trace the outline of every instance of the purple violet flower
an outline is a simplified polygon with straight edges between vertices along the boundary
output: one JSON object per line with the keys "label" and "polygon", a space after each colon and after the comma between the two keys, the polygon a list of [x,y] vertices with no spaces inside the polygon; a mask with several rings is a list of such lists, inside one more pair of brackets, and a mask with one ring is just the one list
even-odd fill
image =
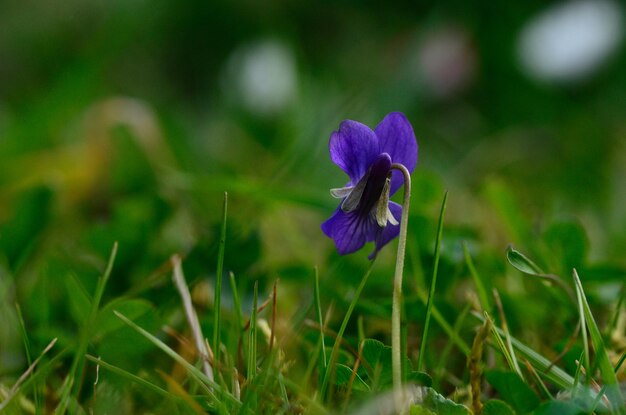
{"label": "purple violet flower", "polygon": [[334,241],[339,254],[344,255],[357,251],[367,242],[375,241],[375,248],[368,258],[373,259],[379,250],[399,234],[402,206],[388,199],[402,186],[404,180],[401,172],[391,168],[393,163],[404,165],[411,173],[417,164],[418,146],[411,124],[402,113],[394,112],[387,115],[373,131],[368,127],[356,121],[346,120],[341,123],[338,131],[334,131],[330,137],[329,145],[331,160],[349,175],[349,182],[342,188],[331,189],[331,196],[343,200],[332,216],[321,225],[322,231]]}

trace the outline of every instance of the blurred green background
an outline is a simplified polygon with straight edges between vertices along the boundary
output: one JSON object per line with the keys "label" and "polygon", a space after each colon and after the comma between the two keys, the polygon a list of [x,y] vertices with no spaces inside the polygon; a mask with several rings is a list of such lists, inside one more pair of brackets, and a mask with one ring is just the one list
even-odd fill
{"label": "blurred green background", "polygon": [[[411,119],[419,144],[419,161],[414,176],[407,275],[409,290],[422,287],[430,272],[436,220],[444,190],[450,191],[440,280],[443,312],[453,320],[455,303],[469,290],[460,242],[467,241],[484,276],[508,292],[503,297],[528,296],[537,284],[522,289],[521,277],[505,265],[504,251],[509,242],[569,281],[571,266],[578,266],[597,303],[615,301],[626,266],[626,74],[623,3],[583,2],[402,1],[382,3],[371,1],[127,1],[28,0],[3,4],[0,16],[0,309],[0,376],[16,376],[25,366],[14,303],[20,303],[29,332],[38,351],[54,337],[69,345],[81,319],[80,296],[92,292],[114,241],[119,241],[119,254],[104,299],[134,298],[130,306],[145,328],[154,329],[171,320],[181,303],[170,283],[169,256],[180,252],[206,324],[210,324],[223,191],[230,193],[225,269],[234,273],[245,293],[258,278],[264,293],[280,278],[279,306],[286,323],[311,300],[313,267],[320,266],[324,302],[342,301],[366,265],[366,251],[341,259],[318,227],[336,206],[327,189],[343,185],[346,177],[328,158],[328,137],[343,119],[354,119],[374,127],[389,111],[402,111]],[[384,249],[363,306],[374,317],[367,331],[386,340],[390,295],[382,301],[375,296],[391,292],[392,247]],[[99,354],[132,371],[140,367],[150,346],[129,348],[119,331],[97,344]],[[549,304],[511,304],[512,326],[516,330],[515,316],[533,315],[539,327],[550,317]]]}

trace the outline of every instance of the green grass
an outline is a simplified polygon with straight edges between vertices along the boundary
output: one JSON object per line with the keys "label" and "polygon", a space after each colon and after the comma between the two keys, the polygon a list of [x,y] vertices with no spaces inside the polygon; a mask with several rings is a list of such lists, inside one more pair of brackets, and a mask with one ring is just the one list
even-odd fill
{"label": "green grass", "polygon": [[[333,257],[322,273],[318,267],[301,282],[289,279],[286,269],[251,279],[252,269],[239,270],[241,279],[228,270],[229,287],[222,287],[219,276],[246,253],[228,246],[230,239],[246,244],[238,234],[227,235],[225,197],[215,245],[217,271],[213,295],[206,301],[197,277],[187,288],[181,266],[198,273],[197,253],[190,252],[153,273],[148,286],[145,281],[133,282],[127,290],[135,295],[109,293],[109,282],[125,274],[117,265],[122,260],[127,266],[136,260],[115,243],[102,273],[95,280],[94,296],[75,276],[68,280],[77,297],[69,308],[77,313],[76,341],[58,328],[32,332],[22,304],[15,309],[26,365],[23,371],[3,375],[0,408],[8,414],[25,412],[48,413],[52,401],[58,412],[86,413],[106,405],[119,408],[129,404],[181,413],[251,414],[262,413],[281,414],[351,412],[384,401],[392,385],[390,338],[391,281],[389,277],[393,263],[386,257],[367,263],[357,258]],[[460,241],[450,252],[455,227],[444,233],[444,214],[449,196],[445,195],[437,216],[431,211],[431,237],[435,247],[434,253],[418,251],[421,259],[410,266],[432,266],[429,289],[408,290],[404,300],[402,361],[406,394],[418,400],[412,410],[447,414],[469,414],[469,406],[488,413],[504,406],[515,412],[547,409],[557,395],[569,397],[564,405],[585,412],[625,414],[624,399],[620,391],[620,369],[626,354],[609,341],[620,327],[621,293],[614,306],[595,301],[595,307],[605,307],[602,320],[608,327],[601,331],[577,272],[573,271],[576,303],[571,303],[570,288],[560,281],[560,277],[544,272],[533,260],[510,248],[494,260],[510,274],[505,278],[488,278],[494,268],[478,250],[471,254],[470,243]],[[490,381],[492,387],[481,393],[482,404],[471,403],[467,383],[473,330],[488,319],[492,336],[484,338],[484,352],[472,357],[473,385]],[[149,299],[161,291],[163,304],[148,311],[136,301]],[[555,337],[553,323],[546,322],[545,315],[567,320],[569,326]],[[212,355],[207,362],[202,350],[203,331],[212,333]],[[578,319],[582,321],[581,336],[565,347]],[[58,333],[59,340],[39,348],[46,333]],[[132,360],[114,351],[125,346],[126,353],[139,350]],[[470,287],[461,298],[455,288],[460,282]],[[527,311],[545,301],[552,301],[546,310]],[[181,298],[167,276],[180,273],[176,282]],[[518,389],[505,386],[514,375]],[[189,322],[190,313],[197,313],[198,323]],[[110,388],[125,392],[120,395],[108,395]],[[555,341],[567,349],[563,352],[550,344]],[[132,313],[132,318],[117,310],[122,307]],[[525,279],[523,275],[539,276],[538,280]],[[45,350],[33,360],[35,350]],[[204,363],[212,367],[210,377]],[[527,283],[511,285],[510,280]],[[144,286],[138,291],[132,284]]]}
{"label": "green grass", "polygon": [[[459,33],[467,33],[468,56],[480,49],[482,71],[466,93],[429,99],[426,91],[414,92],[405,53],[420,44],[439,39],[436,26],[450,13],[446,1],[415,9],[427,23],[391,6],[371,19],[366,14],[349,13],[357,3],[313,10],[270,2],[263,26],[250,25],[251,13],[238,14],[225,5],[221,11],[187,9],[184,2],[147,9],[139,2],[103,4],[106,19],[85,3],[94,16],[92,37],[77,36],[78,27],[50,32],[48,26],[32,25],[7,25],[20,36],[0,44],[0,58],[7,59],[10,84],[0,82],[0,398],[0,414],[94,413],[213,414],[288,414],[387,413],[393,410],[391,332],[392,296],[396,240],[384,247],[373,263],[366,259],[371,245],[352,255],[340,256],[318,226],[337,206],[326,190],[346,179],[328,158],[328,136],[345,117],[371,123],[392,109],[408,113],[420,143],[420,159],[412,178],[401,315],[401,358],[403,393],[419,404],[408,413],[466,415],[468,407],[483,408],[483,414],[624,414],[625,363],[626,233],[623,200],[625,70],[579,86],[560,87],[524,83],[519,74],[503,73],[512,54],[500,49],[490,25],[521,26],[506,13],[480,21],[480,2],[458,19]],[[251,114],[220,92],[230,64],[222,66],[239,41],[254,40],[256,30],[304,34],[317,51],[296,50],[297,60],[325,62],[314,69],[303,68],[296,100],[286,111],[272,115]],[[200,52],[186,44],[200,37],[215,40],[214,57],[196,60],[212,68],[190,66]],[[337,42],[320,42],[316,24],[351,21],[337,26]],[[406,23],[401,32],[391,31],[400,15]],[[13,61],[6,45],[21,53]],[[164,72],[149,70],[166,60]],[[79,51],[81,56],[66,56],[65,50]],[[373,37],[368,28],[387,32]]]}

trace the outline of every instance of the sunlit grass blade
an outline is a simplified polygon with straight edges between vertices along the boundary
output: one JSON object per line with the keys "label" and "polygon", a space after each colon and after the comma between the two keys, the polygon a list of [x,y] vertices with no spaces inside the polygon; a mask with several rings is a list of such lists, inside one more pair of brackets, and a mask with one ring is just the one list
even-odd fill
{"label": "sunlit grass blade", "polygon": [[[511,336],[511,342],[513,346],[517,351],[521,357],[527,360],[539,371],[538,373],[562,389],[568,389],[574,386],[574,378],[558,367],[553,365],[550,360],[538,353],[534,350],[515,338],[514,336]],[[485,322],[485,317],[477,313],[471,313],[482,322]],[[499,328],[495,326],[495,330],[501,337],[505,333]]]}
{"label": "sunlit grass blade", "polygon": [[314,292],[316,312],[320,329],[320,334],[321,352],[323,368],[325,373],[327,366],[327,360],[325,344],[324,337],[324,327],[322,313],[321,303],[320,299],[319,278],[319,272],[317,267],[315,267],[315,273]]}
{"label": "sunlit grass blade", "polygon": [[482,280],[475,267],[472,259],[466,242],[463,242],[463,246],[464,256],[468,269],[476,287],[480,303],[484,311],[491,312],[491,304],[486,290]]}
{"label": "sunlit grass blade", "polygon": [[217,260],[216,279],[214,298],[213,347],[215,366],[219,367],[221,335],[221,304],[222,280],[226,233],[228,193],[224,191],[223,207],[222,224],[221,228]]}
{"label": "sunlit grass blade", "polygon": [[487,312],[484,312],[485,320],[489,321],[492,333],[497,346],[500,351],[504,357],[510,369],[517,372],[515,362],[514,364],[514,359],[506,345],[500,333],[502,333],[502,335],[506,335],[506,331],[505,333],[504,330],[497,328],[493,321]]}
{"label": "sunlit grass blade", "polygon": [[549,399],[553,399],[553,398],[548,388],[543,381],[535,369],[528,360],[524,361],[526,368],[531,375],[532,378],[541,393],[545,398]]}
{"label": "sunlit grass blade", "polygon": [[[0,404],[0,414],[18,393],[20,388],[25,382],[27,378],[31,375],[40,361],[47,352],[53,347],[57,340],[56,338],[50,342],[35,361],[31,363],[27,369],[20,377],[9,391],[6,397]],[[33,380],[33,377],[29,378]]]}
{"label": "sunlit grass blade", "polygon": [[433,304],[437,278],[440,253],[440,248],[443,231],[443,225],[446,206],[447,204],[448,192],[446,192],[443,199],[440,212],[436,237],[434,256],[433,272],[430,287],[426,308],[426,312],[423,331],[421,341],[416,370],[421,372],[423,363],[427,340],[428,338],[429,327]]}
{"label": "sunlit grass blade", "polygon": [[494,287],[493,292],[494,297],[500,317],[502,328],[506,342],[506,349],[513,365],[512,369],[516,372],[521,379],[525,379],[521,370],[518,363],[513,346],[512,346],[510,333],[508,329],[508,325],[500,297],[498,292]]}
{"label": "sunlit grass blade", "polygon": [[82,373],[85,357],[92,331],[94,328],[101,299],[107,282],[111,274],[117,253],[118,245],[115,241],[112,249],[105,271],[98,280],[93,298],[89,315],[84,325],[81,329],[78,343],[70,369],[63,385],[59,403],[55,412],[62,415],[67,409],[70,402],[70,398],[77,374]]}
{"label": "sunlit grass blade", "polygon": [[[611,403],[615,412],[621,415],[626,414],[626,408],[619,384],[612,365],[608,356],[601,333],[592,314],[588,303],[579,277],[575,268],[573,271],[573,277],[577,294],[583,307],[584,317],[594,349],[596,362],[598,367],[603,385],[606,389],[606,395]],[[583,329],[583,337],[585,337],[585,332]],[[587,372],[588,377],[592,374]]]}
{"label": "sunlit grass blade", "polygon": [[335,340],[327,366],[323,376],[322,385],[319,391],[322,401],[324,400],[328,386],[338,354],[340,345],[342,341],[344,333],[350,318],[362,291],[363,290],[375,264],[375,260],[373,260],[368,268],[355,292],[352,300],[345,315]]}
{"label": "sunlit grass blade", "polygon": [[213,368],[211,366],[209,359],[209,352],[200,324],[198,317],[192,303],[191,295],[187,286],[183,272],[181,260],[178,255],[174,255],[171,259],[173,267],[173,280],[176,287],[180,294],[187,319],[196,348],[202,362],[204,372],[210,380],[214,380]]}
{"label": "sunlit grass blade", "polygon": [[227,408],[224,406],[226,401],[235,408],[239,408],[239,402],[230,395],[222,390],[221,386],[212,381],[200,370],[191,364],[162,341],[117,311],[114,311],[114,314],[130,327],[143,336],[158,348],[186,369],[187,372],[196,382],[210,399],[220,410],[228,412]]}
{"label": "sunlit grass blade", "polygon": [[[579,318],[581,326],[582,339],[583,343],[583,350],[581,358],[579,364],[584,370],[585,378],[585,384],[589,384],[592,376],[590,366],[590,354],[588,338],[587,333],[587,320],[585,314],[584,302],[582,296],[584,295],[576,285],[576,293],[577,305],[579,314]],[[577,368],[577,372],[579,371]]]}
{"label": "sunlit grass blade", "polygon": [[233,302],[235,314],[235,322],[237,333],[237,339],[240,334],[244,324],[242,316],[241,304],[238,292],[237,284],[236,282],[234,273],[230,271],[229,276],[229,280],[232,294],[233,298]]}

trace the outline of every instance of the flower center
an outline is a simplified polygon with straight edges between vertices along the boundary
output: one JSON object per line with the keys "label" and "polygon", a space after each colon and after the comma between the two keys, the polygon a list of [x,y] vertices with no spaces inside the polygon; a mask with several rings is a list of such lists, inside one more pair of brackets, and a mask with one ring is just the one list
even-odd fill
{"label": "flower center", "polygon": [[356,211],[359,216],[366,217],[370,215],[375,219],[379,226],[383,227],[390,223],[397,225],[398,223],[389,210],[388,206],[390,193],[391,171],[391,157],[386,153],[381,153],[370,166],[368,170],[358,182],[353,186],[350,185],[339,189],[331,189],[331,196],[344,199],[341,205],[342,210],[347,213]]}

